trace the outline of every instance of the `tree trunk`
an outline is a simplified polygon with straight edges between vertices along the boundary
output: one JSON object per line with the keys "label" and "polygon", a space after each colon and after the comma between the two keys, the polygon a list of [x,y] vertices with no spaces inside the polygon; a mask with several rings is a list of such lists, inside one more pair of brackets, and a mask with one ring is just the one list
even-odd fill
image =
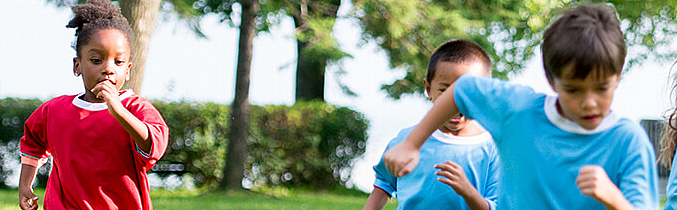
{"label": "tree trunk", "polygon": [[258,0],[241,0],[242,9],[238,53],[238,59],[236,77],[235,97],[231,107],[231,121],[228,135],[229,143],[225,166],[223,172],[223,178],[219,185],[219,189],[238,189],[242,188],[242,182],[244,171],[244,162],[246,155],[246,145],[249,133],[249,109],[248,98],[250,79],[250,71],[253,52],[253,39],[256,35],[255,20],[257,14],[259,10],[259,5]]}
{"label": "tree trunk", "polygon": [[127,18],[133,31],[132,56],[132,67],[130,73],[130,80],[124,83],[123,89],[132,89],[135,93],[140,94],[144,75],[145,64],[150,43],[155,25],[157,15],[159,12],[161,0],[119,0],[122,14]]}
{"label": "tree trunk", "polygon": [[[317,100],[324,101],[324,97],[325,75],[328,58],[324,58],[317,55],[305,55],[305,49],[314,43],[297,39],[297,71],[296,78],[295,99],[296,101],[305,100]],[[310,5],[313,2],[306,0],[298,1],[298,12],[292,15],[293,19],[295,23],[295,27],[303,33],[310,29],[307,24],[307,19],[311,17],[311,13],[315,13],[319,14],[321,18],[334,18],[334,22],[337,15],[338,9],[334,10]],[[340,0],[322,2],[325,4],[333,5],[338,7],[340,4]]]}
{"label": "tree trunk", "polygon": [[306,100],[304,101],[313,100],[319,100],[324,101],[324,79],[325,75],[326,59],[319,59],[301,55],[301,53],[309,43],[297,40],[297,48],[298,54],[297,63],[296,88],[295,101]]}

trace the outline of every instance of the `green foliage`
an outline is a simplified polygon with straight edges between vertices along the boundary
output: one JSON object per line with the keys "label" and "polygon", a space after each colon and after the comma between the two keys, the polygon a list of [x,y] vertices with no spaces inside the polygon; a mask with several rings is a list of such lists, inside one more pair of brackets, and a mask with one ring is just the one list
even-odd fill
{"label": "green foliage", "polygon": [[19,141],[23,134],[23,124],[31,114],[42,102],[36,99],[28,99],[6,98],[4,99],[0,99],[0,181],[0,188],[6,187],[4,181],[11,173],[5,166],[13,160],[17,163],[19,163],[18,159]]}
{"label": "green foliage", "polygon": [[[337,107],[321,102],[299,102],[292,106],[251,106],[251,113],[250,136],[245,164],[245,179],[252,183],[252,187],[271,186],[303,186],[328,187],[344,183],[349,179],[351,169],[355,159],[364,153],[367,136],[368,122],[362,114],[345,107]],[[227,136],[230,106],[213,103],[179,102],[171,102],[153,101],[154,106],[159,110],[169,127],[169,141],[167,150],[160,163],[183,163],[187,172],[192,174],[197,186],[210,188],[215,186],[221,178],[228,144]],[[0,100],[0,155],[0,180],[4,180],[10,172],[1,167],[9,161],[18,162],[19,139],[23,134],[23,123],[42,102],[35,99],[22,99],[9,98]],[[47,175],[49,171],[43,170],[43,176]]]}
{"label": "green foliage", "polygon": [[252,110],[252,139],[247,146],[250,150],[246,162],[252,164],[247,164],[245,177],[256,186],[263,185],[271,185],[298,186],[309,185],[317,187],[327,187],[340,183],[344,183],[348,180],[352,166],[356,158],[364,153],[367,134],[368,123],[363,115],[347,108],[328,105],[323,102],[298,102],[293,106],[266,106],[260,111],[256,109]]}
{"label": "green foliage", "polygon": [[[494,62],[494,77],[506,79],[509,75],[517,73],[524,68],[525,62],[531,58],[541,41],[541,35],[549,23],[561,13],[562,9],[581,3],[567,0],[525,0],[468,0],[464,1],[448,0],[421,1],[417,0],[355,0],[354,16],[358,18],[364,31],[363,37],[365,41],[373,40],[385,50],[390,59],[391,68],[408,71],[405,77],[382,87],[392,98],[398,99],[403,94],[424,94],[424,88],[422,82],[427,66],[427,61],[437,46],[451,39],[460,38],[477,42],[486,50]],[[622,1],[610,1],[617,9],[623,24],[623,28],[630,52],[643,48],[647,53],[630,53],[628,57],[629,67],[648,59],[669,60],[677,59],[677,50],[670,48],[669,43],[677,32],[676,19],[677,0],[664,1],[652,0],[644,1],[634,0]]]}

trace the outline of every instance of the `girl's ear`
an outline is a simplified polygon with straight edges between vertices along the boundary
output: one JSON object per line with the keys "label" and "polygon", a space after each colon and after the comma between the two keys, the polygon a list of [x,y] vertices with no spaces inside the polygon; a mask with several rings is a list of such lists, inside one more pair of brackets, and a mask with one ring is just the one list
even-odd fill
{"label": "girl's ear", "polygon": [[130,79],[130,73],[132,65],[132,62],[130,61],[127,66],[127,68],[125,78],[126,78],[125,81],[129,81]]}
{"label": "girl's ear", "polygon": [[74,57],[73,60],[73,72],[76,77],[80,76],[83,73],[80,70],[80,62],[78,58],[79,57]]}

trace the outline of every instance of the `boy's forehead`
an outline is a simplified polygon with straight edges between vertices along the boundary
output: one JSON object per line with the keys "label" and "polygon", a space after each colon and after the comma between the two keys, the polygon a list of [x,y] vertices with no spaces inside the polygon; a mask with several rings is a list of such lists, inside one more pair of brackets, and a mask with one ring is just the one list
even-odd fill
{"label": "boy's forehead", "polygon": [[486,68],[485,64],[477,60],[473,60],[471,61],[463,62],[441,61],[437,63],[435,70],[436,70],[434,76],[441,74],[439,73],[452,74],[459,76],[468,73],[475,75],[483,75],[488,73],[487,66]]}

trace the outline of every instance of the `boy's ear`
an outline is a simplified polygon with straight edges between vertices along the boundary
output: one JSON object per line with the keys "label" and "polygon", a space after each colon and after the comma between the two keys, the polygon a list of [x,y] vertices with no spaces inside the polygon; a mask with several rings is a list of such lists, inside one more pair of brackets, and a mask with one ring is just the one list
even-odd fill
{"label": "boy's ear", "polygon": [[80,63],[78,57],[74,57],[73,60],[73,72],[76,77],[81,75],[82,74],[80,70]]}
{"label": "boy's ear", "polygon": [[431,88],[430,83],[426,80],[428,79],[423,79],[423,81],[426,91],[428,100],[432,100],[431,93]]}

